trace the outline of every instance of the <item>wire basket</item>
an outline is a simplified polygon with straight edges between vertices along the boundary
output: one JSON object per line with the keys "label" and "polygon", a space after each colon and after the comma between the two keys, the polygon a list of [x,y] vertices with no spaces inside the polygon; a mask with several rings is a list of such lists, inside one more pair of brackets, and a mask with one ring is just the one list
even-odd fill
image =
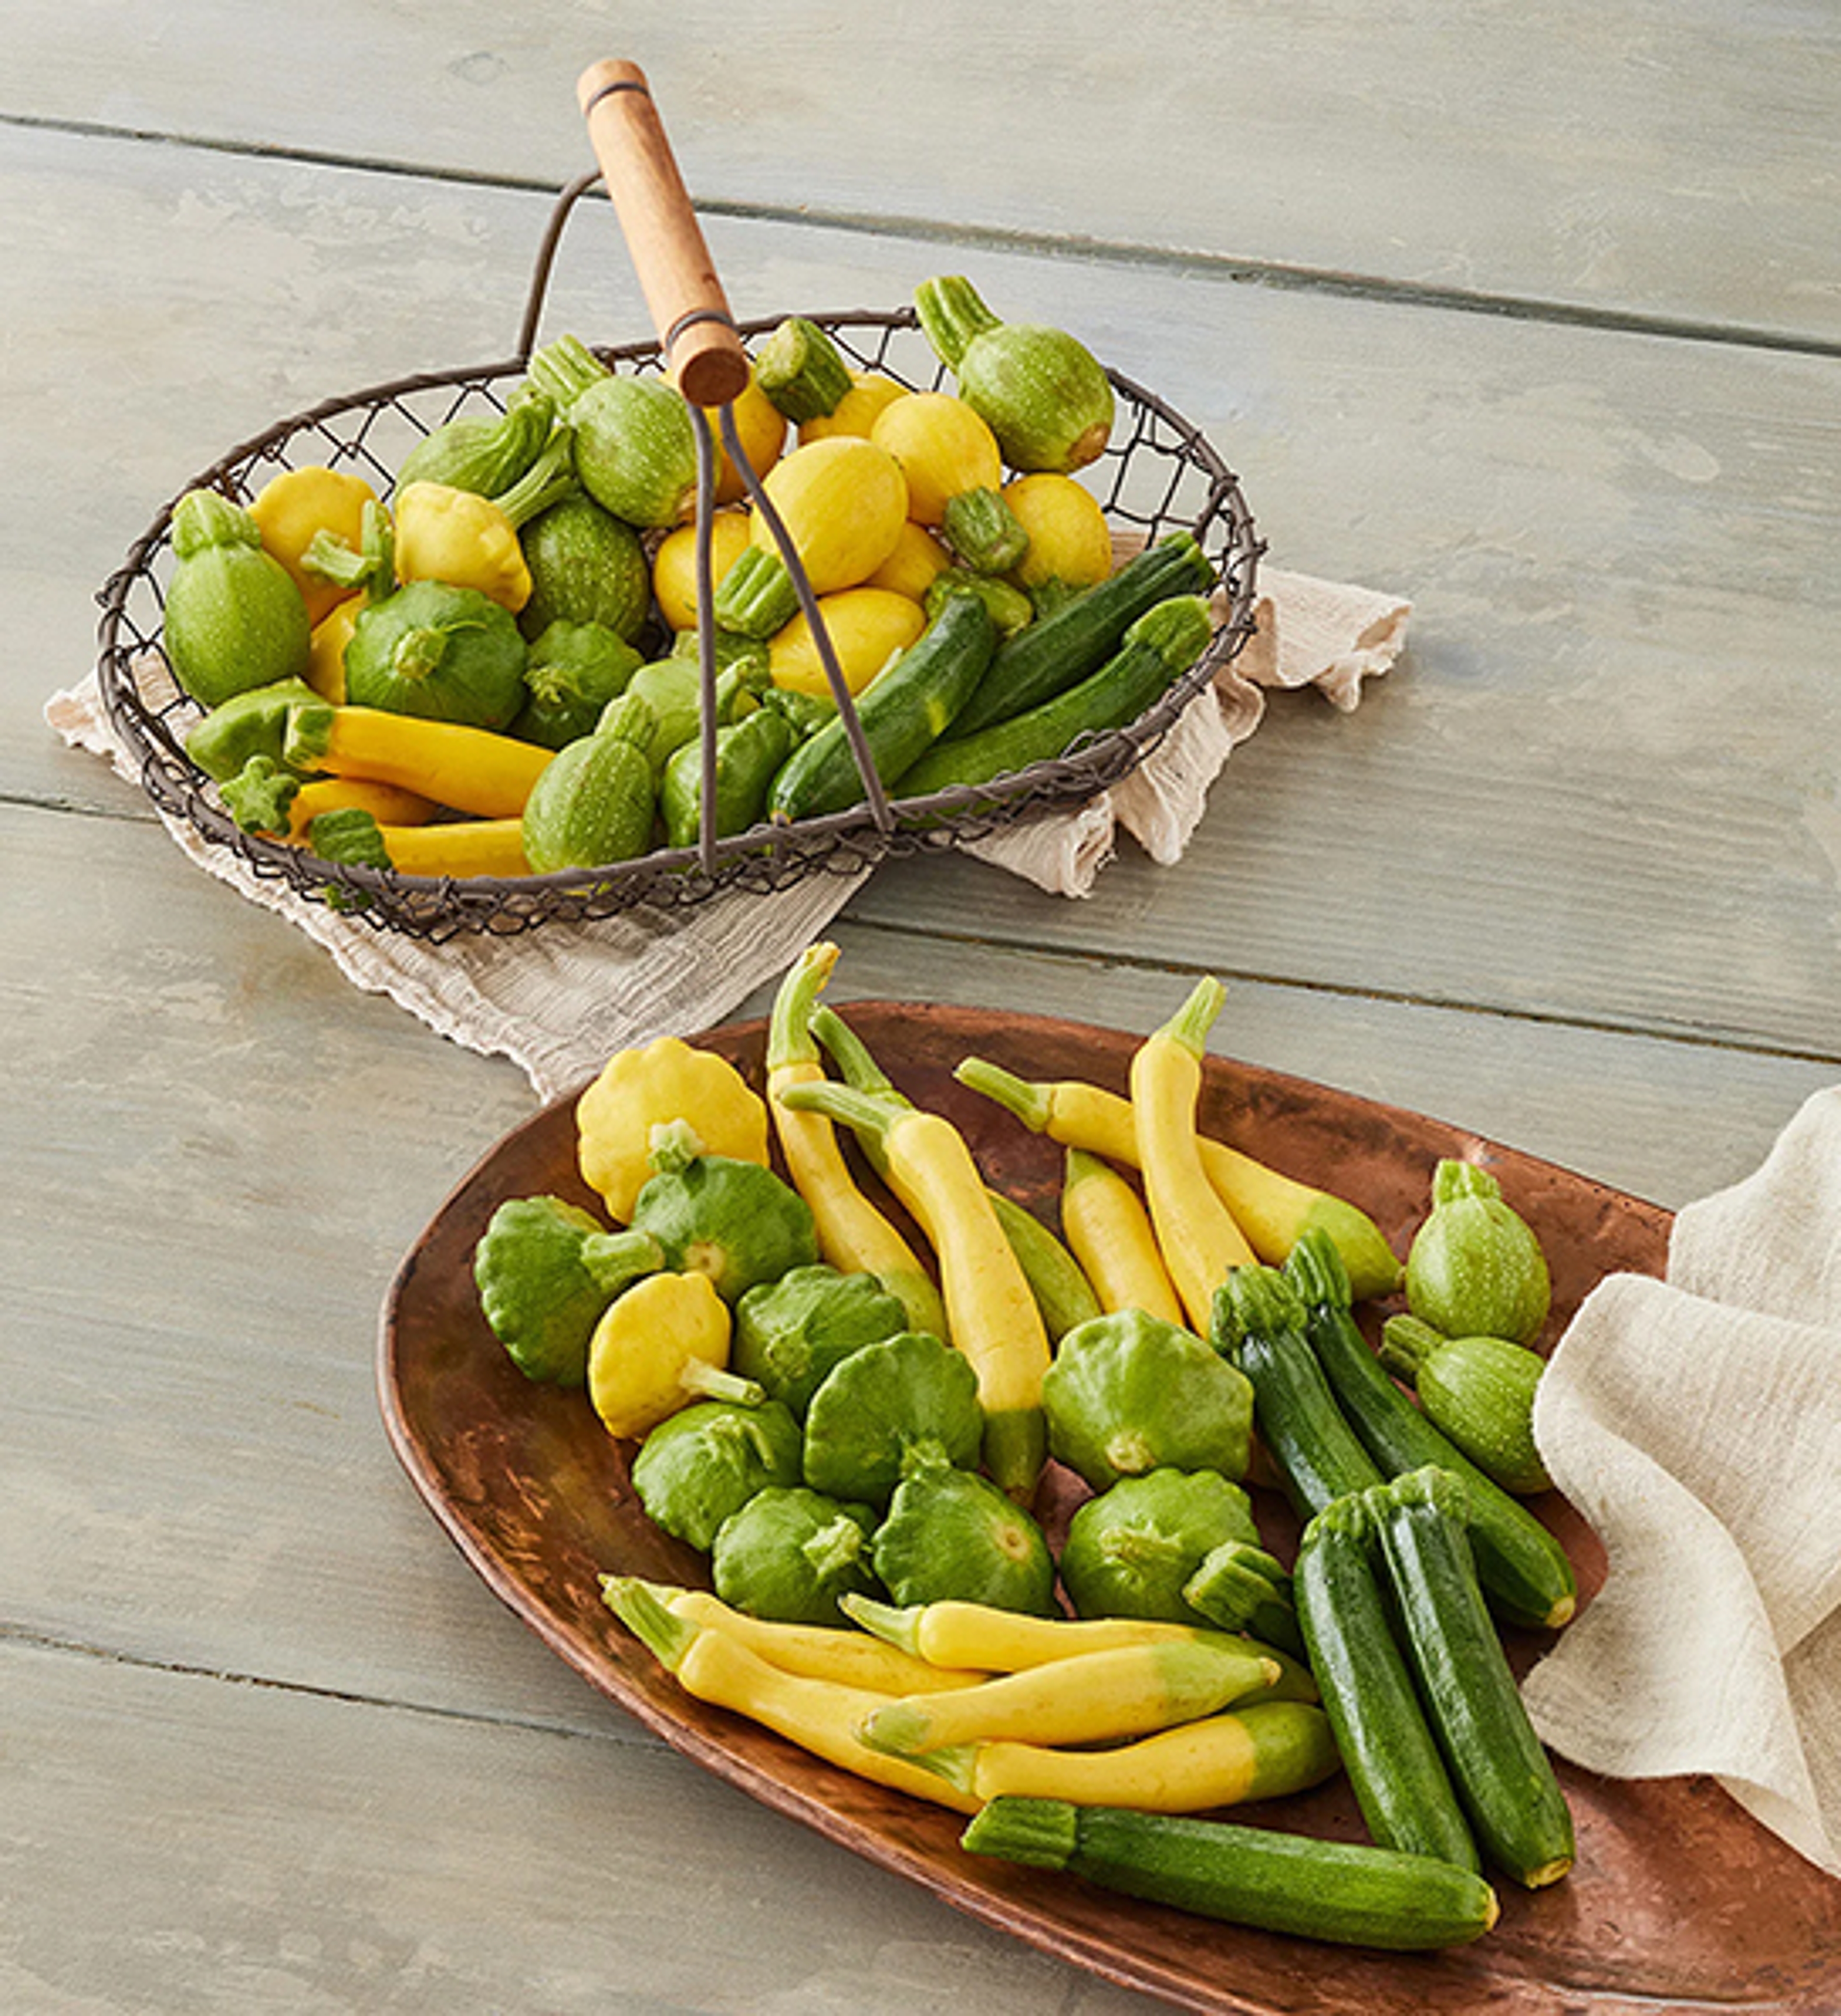
{"label": "wire basket", "polygon": [[[1180,527],[1193,534],[1213,569],[1222,618],[1205,653],[1138,719],[1122,729],[1083,738],[1057,757],[981,784],[888,803],[885,826],[865,803],[827,816],[762,825],[704,848],[668,849],[607,866],[518,877],[427,877],[323,861],[305,849],[242,830],[225,809],[214,786],[184,754],[183,736],[202,711],[174,685],[161,646],[164,589],[171,572],[171,518],[183,490],[168,502],[99,592],[98,685],[108,718],[137,766],[142,787],[160,811],[302,897],[347,911],[370,926],[439,942],[468,931],[512,935],[550,920],[581,922],[643,908],[662,913],[690,907],[726,891],[773,891],[816,872],[858,873],[881,858],[943,850],[1094,796],[1138,767],[1250,635],[1259,540],[1238,479],[1195,427],[1148,389],[1108,368],[1118,405],[1111,441],[1083,473],[1115,532],[1152,540]],[[212,488],[244,504],[276,473],[313,463],[361,474],[386,499],[403,458],[419,441],[453,418],[501,413],[528,362],[563,224],[597,178],[583,175],[558,196],[536,258],[517,354],[504,362],[414,374],[322,402],[231,448],[184,488]],[[911,390],[937,390],[949,379],[910,308],[804,313],[829,333],[854,369],[884,373]],[[629,372],[659,373],[662,352],[656,341],[596,350],[602,362]],[[772,331],[780,316],[737,324],[744,340]]]}

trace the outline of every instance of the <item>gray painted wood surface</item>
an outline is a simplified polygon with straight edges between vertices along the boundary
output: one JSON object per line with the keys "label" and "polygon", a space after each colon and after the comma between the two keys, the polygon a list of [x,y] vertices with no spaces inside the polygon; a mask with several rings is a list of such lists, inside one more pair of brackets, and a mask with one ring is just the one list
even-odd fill
{"label": "gray painted wood surface", "polygon": [[[9,10],[9,74],[0,110],[19,115],[556,185],[590,164],[572,117],[575,74],[610,52],[641,59],[660,93],[694,194],[712,206],[1028,238],[1162,262],[1450,292],[1483,304],[1534,299],[1570,311],[1727,326],[1767,339],[1841,340],[1841,268],[1832,214],[1841,147],[1832,113],[1841,76],[1841,29],[1822,0],[1779,0],[1738,11],[1720,0],[1389,8],[1333,0],[1284,9],[1233,0],[1148,0],[1126,18],[1091,7],[942,0],[928,8],[793,0],[743,15],[721,0],[638,9],[554,4],[510,10],[476,0],[381,9],[337,0],[304,15],[210,0],[160,11],[23,0]],[[236,77],[235,92],[200,88],[213,74]]]}
{"label": "gray painted wood surface", "polygon": [[[1052,2010],[1096,2016],[1149,2005],[980,1930],[708,1780],[590,1693],[496,1604],[441,1537],[390,1456],[372,1391],[376,1316],[396,1261],[456,1180],[533,1102],[516,1071],[443,1042],[183,861],[135,792],[49,736],[38,708],[91,661],[95,589],[159,504],[235,439],[336,391],[508,351],[549,186],[581,164],[573,75],[619,37],[651,69],[739,311],[894,303],[928,271],[972,270],[1011,311],[1065,322],[1201,422],[1241,474],[1278,563],[1406,592],[1417,605],[1409,656],[1353,717],[1292,696],[1234,758],[1188,859],[1162,870],[1126,851],[1087,902],[1052,900],[969,862],[885,867],[845,912],[837,992],[1056,1010],[1147,1029],[1204,968],[1230,977],[1220,1049],[1462,1122],[1671,1205],[1738,1177],[1841,1059],[1836,913],[1841,820],[1833,680],[1841,283],[1831,218],[1840,103],[1832,16],[1817,7],[1421,11],[1155,8],[1123,38],[1063,11],[756,9],[752,66],[737,62],[733,11],[693,6],[616,22],[589,7],[322,9],[312,27],[202,0],[164,10],[15,6],[0,96],[0,417],[7,450],[3,589],[13,644],[0,678],[0,1017],[5,1017],[0,1352],[0,2006],[23,2012]],[[643,334],[623,252],[598,204],[566,242],[552,322],[612,339]],[[1370,276],[1363,286],[1241,285],[1241,263]]]}

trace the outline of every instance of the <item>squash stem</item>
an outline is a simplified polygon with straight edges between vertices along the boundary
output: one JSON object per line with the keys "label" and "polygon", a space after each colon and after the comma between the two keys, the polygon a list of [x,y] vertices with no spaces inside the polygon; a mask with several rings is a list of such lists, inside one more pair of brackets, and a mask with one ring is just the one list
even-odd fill
{"label": "squash stem", "polygon": [[[814,1011],[812,1024],[814,1035],[842,1074],[845,1084],[855,1091],[885,1100],[904,1111],[912,1110],[912,1103],[892,1083],[863,1042],[833,1009],[822,1004]],[[859,1143],[872,1168],[886,1183],[888,1175],[888,1159],[881,1136],[857,1130]]]}
{"label": "squash stem", "polygon": [[840,1597],[841,1608],[856,1624],[883,1641],[920,1659],[925,1657],[920,1648],[921,1625],[925,1613],[925,1605],[892,1606],[853,1592]]}
{"label": "squash stem", "polygon": [[1079,1851],[1078,1809],[1068,1802],[1003,1796],[987,1802],[974,1817],[960,1837],[960,1846],[972,1853],[989,1855],[1029,1866],[1060,1870],[1066,1867]]}
{"label": "squash stem", "polygon": [[491,501],[514,530],[577,490],[571,433],[565,428],[554,434],[530,469],[510,488]]}
{"label": "squash stem", "polygon": [[1284,1269],[1306,1305],[1344,1311],[1349,1309],[1353,1299],[1347,1269],[1334,1240],[1321,1228],[1308,1228],[1299,1235],[1284,1264]]}
{"label": "squash stem", "polygon": [[761,1384],[694,1356],[687,1360],[679,1373],[679,1384],[688,1392],[698,1398],[726,1401],[750,1408],[763,1405],[768,1395]]}
{"label": "squash stem", "polygon": [[816,1010],[812,1020],[813,1031],[842,1073],[846,1085],[859,1092],[896,1102],[905,1107],[911,1105],[881,1068],[866,1045],[834,1010],[823,1006]]}
{"label": "squash stem", "polygon": [[661,1246],[649,1233],[630,1228],[618,1233],[596,1233],[585,1235],[580,1251],[581,1262],[598,1288],[611,1300],[635,1280],[664,1269],[665,1257]]}
{"label": "squash stem", "polygon": [[1047,1132],[1052,1117],[1053,1100],[1050,1088],[1024,1080],[990,1061],[975,1057],[964,1059],[953,1071],[956,1080],[1008,1110],[1036,1133]]}
{"label": "squash stem", "polygon": [[527,368],[528,378],[538,391],[549,397],[564,413],[578,397],[593,384],[612,375],[578,338],[564,334],[531,355]]}
{"label": "squash stem", "polygon": [[974,340],[1001,326],[969,279],[961,275],[946,275],[924,280],[915,290],[917,315],[930,344],[950,369],[957,370]]}
{"label": "squash stem", "polygon": [[851,1086],[826,1082],[790,1086],[780,1095],[783,1103],[794,1110],[815,1111],[849,1125],[858,1135],[877,1141],[910,1110],[892,1097],[866,1093]]}
{"label": "squash stem", "polygon": [[412,682],[420,682],[431,676],[439,668],[447,652],[450,632],[441,628],[431,625],[407,630],[398,641],[391,653],[391,668],[395,676]]}
{"label": "squash stem", "polygon": [[1389,1371],[1410,1384],[1416,1384],[1418,1373],[1426,1358],[1446,1341],[1442,1334],[1420,1319],[1404,1312],[1389,1317],[1383,1325],[1378,1356]]}
{"label": "squash stem", "polygon": [[812,1028],[814,1010],[840,955],[836,944],[822,941],[809,945],[783,979],[772,1008],[765,1064],[769,1072],[797,1064],[816,1064],[823,1061]]}
{"label": "squash stem", "polygon": [[1432,1188],[1434,1207],[1465,1197],[1501,1198],[1501,1185],[1492,1175],[1475,1165],[1455,1159],[1443,1159],[1436,1166]]}
{"label": "squash stem", "polygon": [[1156,1034],[1178,1045],[1198,1058],[1204,1054],[1208,1032],[1219,1016],[1227,990],[1218,979],[1208,976],[1198,981],[1184,1005]]}
{"label": "squash stem", "polygon": [[643,1581],[604,1574],[600,1579],[603,1600],[623,1623],[668,1670],[676,1671],[699,1634],[697,1626],[674,1615]]}

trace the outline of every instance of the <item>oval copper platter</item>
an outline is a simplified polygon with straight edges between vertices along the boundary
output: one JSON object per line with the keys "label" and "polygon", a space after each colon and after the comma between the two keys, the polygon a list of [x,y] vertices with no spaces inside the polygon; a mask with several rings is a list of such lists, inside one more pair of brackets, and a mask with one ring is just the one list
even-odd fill
{"label": "oval copper platter", "polygon": [[[704,1584],[703,1559],[653,1529],[629,1487],[626,1448],[603,1433],[582,1394],[532,1387],[517,1373],[482,1321],[470,1276],[471,1248],[503,1199],[549,1191],[593,1207],[575,1167],[573,1097],[554,1102],[496,1144],[445,1202],[399,1268],[384,1313],[378,1366],[381,1407],[393,1447],[438,1520],[491,1589],[578,1673],[680,1751],[747,1793],[982,1921],[1105,1978],[1191,2010],[1245,2016],[1458,2016],[1749,2008],[1830,2016],[1841,2008],[1841,1888],[1756,1824],[1710,1780],[1612,1781],[1561,1766],[1580,1834],[1579,1866],[1566,1882],[1534,1894],[1501,1883],[1502,1920],[1484,1940],[1448,1955],[1389,1956],[1230,1928],[960,1851],[959,1816],[874,1787],[813,1759],[770,1733],[690,1698],[605,1611],[597,1578],[607,1571]],[[1202,1125],[1257,1157],[1360,1203],[1403,1254],[1438,1157],[1461,1155],[1490,1166],[1544,1240],[1555,1276],[1549,1345],[1583,1295],[1609,1271],[1662,1272],[1670,1220],[1664,1210],[1438,1121],[1219,1057],[1208,1061]],[[902,1090],[959,1122],[991,1183],[1053,1221],[1062,1152],[952,1079],[953,1066],[977,1053],[1031,1078],[1083,1077],[1122,1091],[1137,1035],[1043,1018],[859,1001],[846,1013]],[[1307,1796],[1238,1811],[1234,1818],[1341,1839],[1364,1838],[1353,1800],[1340,1780]],[[1569,1547],[1587,1600],[1605,1574],[1602,1550],[1562,1499],[1534,1501]],[[764,1028],[758,1022],[720,1028],[695,1040],[730,1058],[760,1088]],[[1296,1526],[1276,1492],[1257,1491],[1255,1506],[1269,1545],[1289,1560]],[[1540,1634],[1517,1634],[1509,1650],[1521,1671],[1544,1649]],[[1052,1471],[1046,1510],[1051,1528],[1069,1495]]]}

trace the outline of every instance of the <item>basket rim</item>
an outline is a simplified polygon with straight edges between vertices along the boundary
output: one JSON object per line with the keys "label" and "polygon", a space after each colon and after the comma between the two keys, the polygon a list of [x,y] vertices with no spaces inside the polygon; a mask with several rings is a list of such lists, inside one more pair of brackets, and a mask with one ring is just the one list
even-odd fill
{"label": "basket rim", "polygon": [[[1091,797],[1137,769],[1198,695],[1236,657],[1253,632],[1259,561],[1266,551],[1237,476],[1202,430],[1157,393],[1111,365],[1101,365],[1114,388],[1173,433],[1173,456],[1197,466],[1208,484],[1202,503],[1179,521],[1193,532],[1224,520],[1227,532],[1216,581],[1231,588],[1226,612],[1203,654],[1133,722],[1075,743],[1060,754],[975,786],[956,786],[921,799],[889,794],[892,827],[879,831],[866,802],[823,816],[755,827],[717,841],[715,872],[705,872],[698,848],[658,848],[629,862],[513,877],[438,877],[325,861],[304,848],[243,831],[214,801],[208,778],[186,754],[139,693],[135,661],[157,644],[157,632],[137,645],[124,642],[128,597],[166,541],[176,506],[190,490],[232,487],[266,454],[326,422],[428,391],[487,387],[527,370],[526,354],[478,365],[417,370],[323,399],[273,421],[223,452],[166,500],[98,591],[98,689],[110,725],[133,758],[138,785],[160,811],[183,819],[207,841],[237,854],[259,874],[282,877],[310,900],[393,895],[436,905],[453,930],[477,929],[506,899],[572,893],[613,908],[622,889],[672,877],[685,905],[735,885],[723,869],[805,841],[860,841],[860,869],[888,855],[949,848],[978,815],[1006,825]],[[796,311],[825,329],[917,329],[918,315],[908,306]],[[609,366],[662,369],[662,347],[654,340],[589,347]],[[354,913],[372,924],[428,935],[428,931],[366,903]],[[737,322],[743,340],[771,333],[785,317],[776,314]],[[798,871],[809,875],[829,866],[815,859]],[[518,931],[547,920],[540,913],[514,925]]]}

